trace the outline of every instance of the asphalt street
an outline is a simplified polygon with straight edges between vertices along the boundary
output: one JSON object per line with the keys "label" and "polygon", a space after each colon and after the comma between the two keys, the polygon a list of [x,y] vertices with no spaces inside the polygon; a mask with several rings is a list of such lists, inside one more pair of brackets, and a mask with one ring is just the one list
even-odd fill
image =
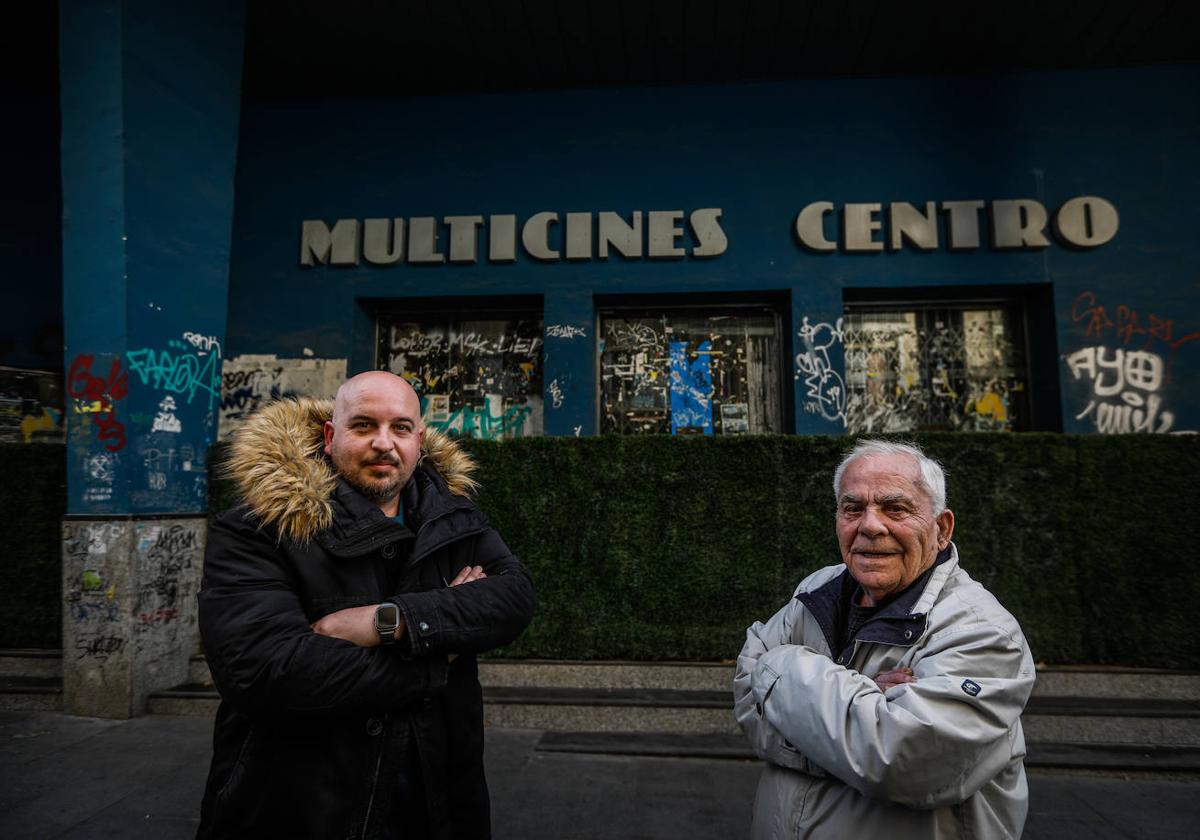
{"label": "asphalt street", "polygon": [[[57,838],[193,838],[209,758],[212,722],[209,718],[148,716],[126,721],[112,721],[43,712],[0,712],[0,838]],[[691,840],[726,840],[745,837],[758,771],[756,762],[720,759],[636,757],[538,751],[539,730],[489,729],[487,740],[487,769],[492,792],[494,833],[497,840],[582,840],[684,838]],[[1200,778],[1098,776],[1031,770],[1031,812],[1025,838],[1194,838],[1200,821]]]}

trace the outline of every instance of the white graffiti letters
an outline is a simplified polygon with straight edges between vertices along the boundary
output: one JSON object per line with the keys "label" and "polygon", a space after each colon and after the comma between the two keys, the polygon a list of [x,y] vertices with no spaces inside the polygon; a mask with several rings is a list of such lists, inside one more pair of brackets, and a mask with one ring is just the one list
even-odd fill
{"label": "white graffiti letters", "polygon": [[586,337],[586,333],[584,328],[571,325],[554,324],[546,326],[545,330],[547,337],[552,337],[570,339],[577,337]]}
{"label": "white graffiti letters", "polygon": [[1101,345],[1081,349],[1067,357],[1067,362],[1075,379],[1080,379],[1084,373],[1092,380],[1094,395],[1104,397],[1118,395],[1128,387],[1149,392],[1155,391],[1161,386],[1164,366],[1161,357],[1148,351],[1127,351],[1118,348],[1112,351],[1112,359],[1105,358],[1110,349]]}
{"label": "white graffiti letters", "polygon": [[798,335],[804,348],[795,358],[797,372],[796,379],[803,375],[808,388],[806,410],[815,413],[819,413],[824,420],[846,424],[845,410],[846,390],[842,376],[832,368],[828,349],[843,341],[843,319],[838,318],[835,324],[823,323],[810,325],[808,316],[804,316]]}
{"label": "white graffiti letters", "polygon": [[208,352],[215,352],[216,356],[221,356],[221,345],[216,336],[199,334],[188,331],[182,334],[182,338],[192,346],[198,349],[198,356]]}
{"label": "white graffiti letters", "polygon": [[[1081,348],[1065,358],[1074,380],[1087,379],[1091,382],[1093,398],[1075,418],[1081,420],[1091,414],[1098,432],[1107,434],[1128,433],[1163,433],[1170,430],[1174,422],[1174,413],[1162,409],[1162,398],[1156,393],[1163,384],[1164,364],[1161,356],[1146,350],[1129,351],[1101,346]],[[1120,401],[1104,401],[1117,396]]]}

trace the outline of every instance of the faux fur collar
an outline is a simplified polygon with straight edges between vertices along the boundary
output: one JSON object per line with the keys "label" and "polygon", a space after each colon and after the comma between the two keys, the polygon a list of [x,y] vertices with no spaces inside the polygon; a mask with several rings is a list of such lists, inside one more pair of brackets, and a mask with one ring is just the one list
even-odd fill
{"label": "faux fur collar", "polygon": [[[332,415],[334,401],[303,398],[277,400],[262,408],[245,421],[234,433],[224,471],[235,483],[242,499],[265,526],[275,526],[281,538],[305,542],[332,524],[333,511],[330,499],[337,482],[337,472],[323,452],[323,425]],[[478,486],[472,475],[476,467],[472,458],[444,433],[426,427],[422,448],[425,464],[433,466],[445,480],[451,492],[469,498]]]}

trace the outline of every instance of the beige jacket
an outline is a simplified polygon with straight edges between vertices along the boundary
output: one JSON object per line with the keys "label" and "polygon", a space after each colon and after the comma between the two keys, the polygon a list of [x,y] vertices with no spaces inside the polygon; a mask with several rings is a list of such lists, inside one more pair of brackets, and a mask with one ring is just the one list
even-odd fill
{"label": "beige jacket", "polygon": [[[766,761],[754,805],[753,838],[1003,838],[1020,836],[1027,811],[1027,786],[1023,763],[1025,746],[1020,717],[1035,681],[1033,658],[1018,623],[991,594],[959,567],[957,550],[952,544],[950,558],[936,566],[915,602],[902,598],[902,612],[886,607],[860,630],[846,666],[835,663],[819,621],[841,588],[842,565],[824,568],[802,581],[794,598],[766,622],[752,624],[739,657],[734,685],[736,718],[760,757]],[[918,681],[881,692],[871,679],[880,672],[906,666],[912,668]]]}

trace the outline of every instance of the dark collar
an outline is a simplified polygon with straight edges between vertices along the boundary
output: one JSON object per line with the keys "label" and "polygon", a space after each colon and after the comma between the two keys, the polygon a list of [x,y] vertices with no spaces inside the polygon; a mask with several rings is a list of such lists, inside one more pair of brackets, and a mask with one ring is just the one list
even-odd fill
{"label": "dark collar", "polygon": [[[854,641],[874,642],[900,646],[911,646],[921,637],[926,627],[926,615],[912,612],[913,608],[923,593],[935,568],[951,558],[951,550],[949,546],[937,555],[934,564],[862,625]],[[820,627],[833,656],[837,657],[840,652],[835,647],[840,630],[847,625],[849,618],[849,606],[859,585],[845,568],[840,574],[812,592],[801,592],[795,596],[810,612]]]}
{"label": "dark collar", "polygon": [[417,560],[444,544],[486,527],[486,520],[471,500],[451,494],[444,479],[431,467],[421,464],[401,492],[401,503],[404,507],[405,519],[403,525],[383,513],[375,502],[367,498],[343,477],[339,477],[331,501],[335,515],[331,526],[316,536],[317,542],[332,555],[345,558],[356,557],[374,552],[391,543],[414,540],[410,560]]}

